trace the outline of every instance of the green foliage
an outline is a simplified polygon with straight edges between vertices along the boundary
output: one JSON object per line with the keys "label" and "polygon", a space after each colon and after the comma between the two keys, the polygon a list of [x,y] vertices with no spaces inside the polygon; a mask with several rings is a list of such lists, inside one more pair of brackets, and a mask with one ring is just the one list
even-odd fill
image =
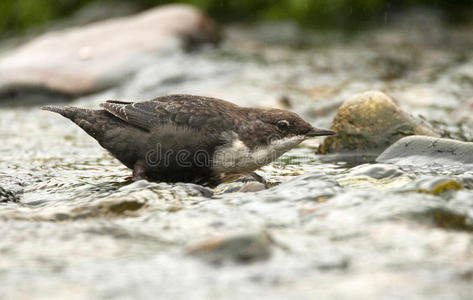
{"label": "green foliage", "polygon": [[6,30],[21,31],[28,28],[48,21],[66,16],[85,5],[95,0],[13,0],[2,0],[0,3],[0,30]]}
{"label": "green foliage", "polygon": [[201,8],[218,20],[278,19],[291,19],[307,25],[347,26],[383,16],[387,10],[404,8],[411,5],[420,5],[433,6],[451,12],[461,12],[466,8],[471,8],[471,0],[442,1],[438,0],[181,0],[175,1],[167,0],[40,0],[0,0],[0,31],[20,32],[30,27],[52,20],[66,17],[88,4],[94,2],[106,2],[110,3],[129,2],[144,9],[157,5],[173,2],[189,3]]}

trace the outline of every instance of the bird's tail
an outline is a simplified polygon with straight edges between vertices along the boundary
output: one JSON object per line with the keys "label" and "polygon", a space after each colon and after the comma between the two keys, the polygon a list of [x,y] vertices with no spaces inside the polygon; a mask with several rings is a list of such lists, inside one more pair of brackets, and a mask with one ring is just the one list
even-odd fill
{"label": "bird's tail", "polygon": [[76,116],[79,109],[74,107],[68,106],[64,106],[64,107],[52,105],[47,105],[49,106],[43,106],[39,108],[43,110],[44,110],[58,113],[67,118],[73,120],[74,117]]}
{"label": "bird's tail", "polygon": [[41,107],[42,111],[43,110],[49,111],[57,113],[69,119],[80,127],[90,135],[96,139],[100,142],[101,138],[104,134],[104,130],[103,126],[107,116],[105,116],[106,112],[102,110],[94,110],[78,108],[77,107],[65,106],[64,107],[51,105]]}

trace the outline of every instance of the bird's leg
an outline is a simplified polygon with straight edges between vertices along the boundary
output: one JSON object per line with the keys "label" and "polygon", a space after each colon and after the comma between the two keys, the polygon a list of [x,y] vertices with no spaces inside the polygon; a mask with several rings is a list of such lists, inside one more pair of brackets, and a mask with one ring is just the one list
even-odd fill
{"label": "bird's leg", "polygon": [[146,178],[145,173],[145,165],[143,161],[137,161],[134,166],[133,170],[132,179],[134,181],[142,180]]}

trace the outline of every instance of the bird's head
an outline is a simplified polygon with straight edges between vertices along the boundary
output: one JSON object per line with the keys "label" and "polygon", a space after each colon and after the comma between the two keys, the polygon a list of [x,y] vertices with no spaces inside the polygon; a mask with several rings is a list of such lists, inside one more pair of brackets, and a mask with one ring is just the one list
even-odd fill
{"label": "bird's head", "polygon": [[303,141],[312,137],[321,136],[336,135],[335,131],[317,128],[305,121],[296,113],[285,110],[270,108],[261,108],[257,109],[250,109],[248,115],[250,122],[251,128],[239,133],[240,138],[242,138],[246,145],[252,148],[266,149],[270,151],[274,158],[293,148]]}
{"label": "bird's head", "polygon": [[257,118],[264,123],[266,128],[274,135],[283,139],[292,138],[298,138],[302,140],[318,136],[325,136],[334,135],[337,133],[331,130],[318,128],[313,126],[301,118],[300,116],[293,112],[285,110],[270,108],[272,109],[260,109]]}
{"label": "bird's head", "polygon": [[273,161],[296,146],[303,141],[312,137],[331,135],[337,134],[334,131],[326,129],[320,129],[311,125],[295,113],[285,110],[269,108],[243,108],[243,117],[239,119],[239,123],[235,127],[237,131],[237,139],[231,139],[230,154],[237,155],[240,165],[237,171],[252,171]]}

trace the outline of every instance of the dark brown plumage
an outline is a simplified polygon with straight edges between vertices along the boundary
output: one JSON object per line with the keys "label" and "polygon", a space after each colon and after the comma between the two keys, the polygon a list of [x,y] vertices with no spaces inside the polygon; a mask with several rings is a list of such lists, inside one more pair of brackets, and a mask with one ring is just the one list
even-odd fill
{"label": "dark brown plumage", "polygon": [[103,110],[92,110],[70,107],[47,106],[42,109],[58,113],[70,119],[94,138],[115,157],[132,170],[134,179],[148,178],[166,181],[203,182],[221,179],[237,174],[250,172],[272,161],[304,140],[313,136],[334,135],[334,131],[314,128],[296,114],[285,110],[241,107],[223,100],[207,97],[187,95],[170,95],[143,102],[128,102],[109,100],[102,104]]}

